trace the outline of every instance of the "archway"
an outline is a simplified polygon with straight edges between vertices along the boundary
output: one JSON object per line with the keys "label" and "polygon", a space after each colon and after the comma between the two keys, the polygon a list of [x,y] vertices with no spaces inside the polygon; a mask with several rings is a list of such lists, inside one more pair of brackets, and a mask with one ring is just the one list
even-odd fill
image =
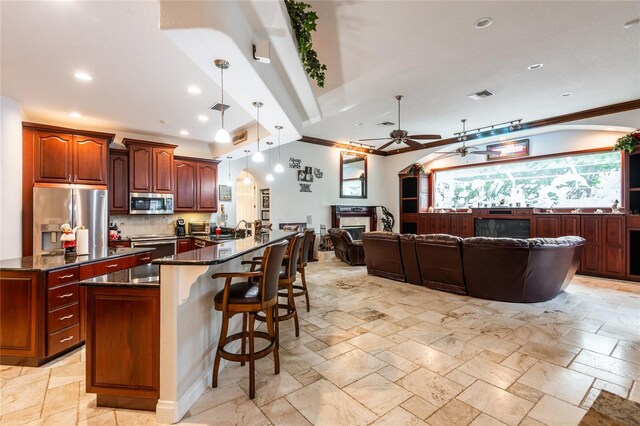
{"label": "archway", "polygon": [[236,183],[236,221],[237,223],[242,220],[247,220],[249,228],[252,225],[253,221],[258,218],[257,205],[257,188],[255,179],[248,171],[242,171],[238,176]]}

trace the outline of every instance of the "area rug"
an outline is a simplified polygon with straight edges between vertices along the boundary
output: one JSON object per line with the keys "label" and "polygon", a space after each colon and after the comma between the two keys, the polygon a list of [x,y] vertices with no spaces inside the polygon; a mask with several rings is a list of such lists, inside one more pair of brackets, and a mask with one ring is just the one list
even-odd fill
{"label": "area rug", "polygon": [[602,390],[599,395],[583,418],[579,425],[584,426],[640,426],[640,404],[607,391]]}

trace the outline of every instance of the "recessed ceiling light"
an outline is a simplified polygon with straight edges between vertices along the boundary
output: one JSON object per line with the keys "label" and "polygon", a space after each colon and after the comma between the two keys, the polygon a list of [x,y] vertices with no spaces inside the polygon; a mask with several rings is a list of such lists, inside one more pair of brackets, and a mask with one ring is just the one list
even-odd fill
{"label": "recessed ceiling light", "polygon": [[477,28],[485,28],[489,26],[493,23],[493,19],[489,17],[485,17],[476,21],[474,25]]}
{"label": "recessed ceiling light", "polygon": [[539,69],[543,67],[543,64],[541,63],[537,63],[530,65],[527,67],[529,71],[530,70],[535,70]]}
{"label": "recessed ceiling light", "polygon": [[562,93],[561,96],[563,97],[567,97],[572,95],[572,93],[570,92],[564,92],[566,93]]}
{"label": "recessed ceiling light", "polygon": [[203,122],[207,122],[209,120],[208,116],[204,115],[199,115],[198,118],[199,121]]}
{"label": "recessed ceiling light", "polygon": [[189,132],[186,130],[180,130],[179,134],[180,132],[180,134],[185,136],[189,135]]}
{"label": "recessed ceiling light", "polygon": [[630,28],[639,24],[640,24],[640,19],[636,19],[629,21],[624,24],[624,28]]}
{"label": "recessed ceiling light", "polygon": [[200,94],[202,92],[200,88],[196,86],[189,86],[188,88],[188,92],[194,94]]}
{"label": "recessed ceiling light", "polygon": [[74,72],[74,77],[80,80],[85,81],[90,81],[93,79],[92,76],[85,72],[79,71],[75,73]]}
{"label": "recessed ceiling light", "polygon": [[355,126],[359,127],[363,125],[363,123],[356,123]]}
{"label": "recessed ceiling light", "polygon": [[74,112],[70,112],[69,115],[70,116],[74,118],[81,118],[82,116],[79,112],[73,111]]}

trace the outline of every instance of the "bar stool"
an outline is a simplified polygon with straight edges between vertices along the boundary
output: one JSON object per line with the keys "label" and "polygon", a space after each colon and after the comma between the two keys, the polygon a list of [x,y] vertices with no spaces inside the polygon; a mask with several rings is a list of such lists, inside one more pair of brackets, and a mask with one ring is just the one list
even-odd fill
{"label": "bar stool", "polygon": [[[278,291],[280,270],[288,244],[285,240],[267,247],[262,258],[259,271],[218,273],[211,275],[213,279],[226,278],[224,289],[214,295],[215,309],[222,312],[222,325],[213,368],[212,388],[217,388],[218,372],[221,358],[231,361],[240,362],[243,366],[247,360],[250,365],[250,399],[255,398],[255,360],[262,358],[273,352],[275,374],[279,374],[278,331]],[[239,313],[243,314],[243,327],[242,332],[227,336],[230,318]],[[257,312],[265,312],[265,318],[268,332],[255,331],[255,320]],[[241,354],[228,352],[224,348],[228,343],[242,338]],[[270,342],[267,347],[257,352],[254,351],[254,338],[261,338]],[[245,342],[248,338],[249,344],[249,353],[245,355]],[[232,283],[233,278],[243,278],[243,281]]]}
{"label": "bar stool", "polygon": [[[278,296],[287,298],[287,304],[278,303],[278,309],[285,309],[286,313],[282,315],[278,314],[278,320],[283,321],[293,318],[295,326],[295,336],[299,338],[299,324],[293,292],[293,284],[296,280],[297,266],[300,249],[304,238],[303,234],[299,233],[290,238],[285,256],[280,267],[279,284],[279,289]],[[251,262],[242,262],[252,264],[252,272],[260,263],[261,261],[255,260]],[[261,321],[266,321],[266,317],[258,314],[255,318]]]}
{"label": "bar stool", "polygon": [[301,276],[301,285],[293,285],[293,288],[298,291],[293,294],[296,297],[304,295],[306,300],[306,309],[308,313],[310,311],[310,307],[308,291],[306,283],[305,269],[309,259],[309,251],[311,242],[315,235],[315,231],[312,229],[306,229],[304,232],[304,238],[300,254],[298,259],[297,270]]}

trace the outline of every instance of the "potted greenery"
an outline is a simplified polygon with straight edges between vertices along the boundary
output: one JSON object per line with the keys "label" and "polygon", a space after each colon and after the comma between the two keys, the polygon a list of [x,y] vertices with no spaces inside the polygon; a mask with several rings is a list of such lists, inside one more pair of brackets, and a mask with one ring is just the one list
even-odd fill
{"label": "potted greenery", "polygon": [[621,151],[632,152],[640,142],[640,130],[636,130],[628,134],[617,139],[616,143],[613,148],[614,150]]}
{"label": "potted greenery", "polygon": [[419,163],[413,163],[415,164],[411,165],[407,171],[407,175],[412,176],[420,174],[425,172],[423,165]]}

